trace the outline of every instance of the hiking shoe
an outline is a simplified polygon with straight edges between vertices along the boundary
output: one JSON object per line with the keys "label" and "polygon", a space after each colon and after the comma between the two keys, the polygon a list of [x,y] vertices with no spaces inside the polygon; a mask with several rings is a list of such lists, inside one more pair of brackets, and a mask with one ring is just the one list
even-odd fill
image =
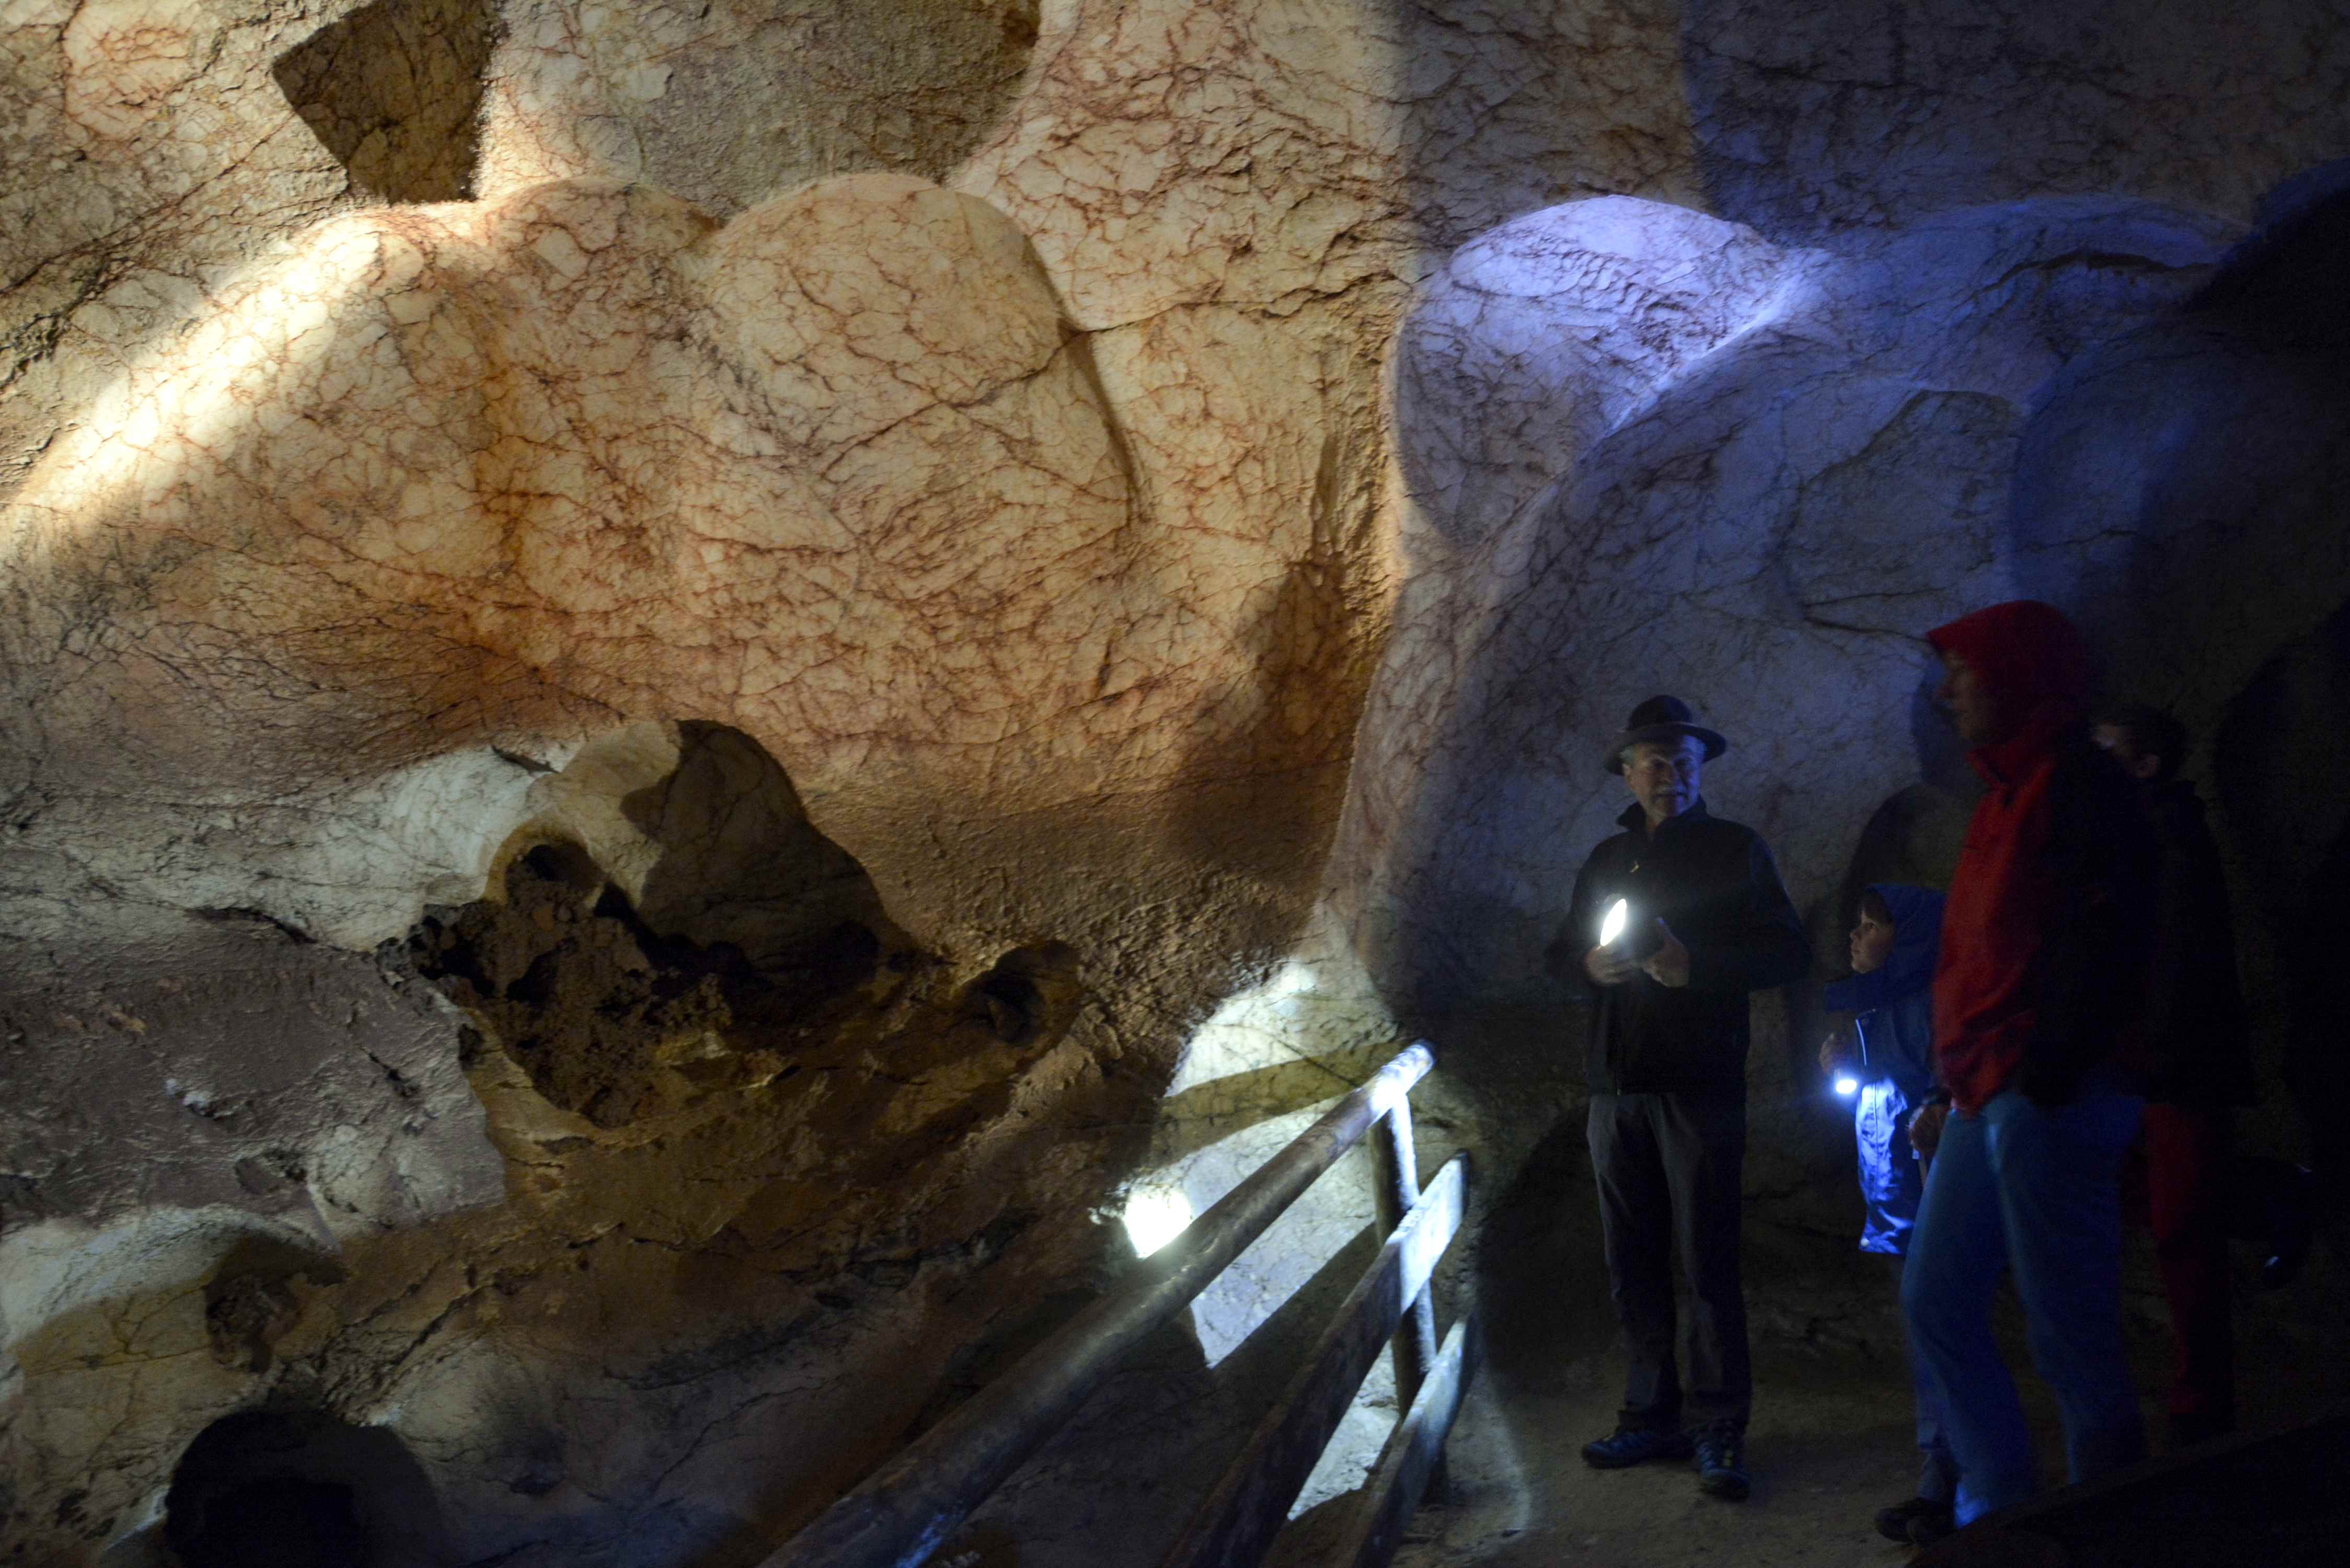
{"label": "hiking shoe", "polygon": [[2302,1272],[2310,1250],[2314,1227],[2314,1179],[2307,1168],[2292,1168],[2290,1192],[2282,1202],[2272,1205],[2282,1211],[2272,1214],[2272,1253],[2262,1262],[2259,1277],[2263,1289],[2279,1291],[2291,1285]]}
{"label": "hiking shoe", "polygon": [[1627,1468],[1657,1459],[1689,1458],[1692,1451],[1692,1440],[1687,1433],[1676,1430],[1620,1427],[1611,1436],[1586,1444],[1581,1451],[1584,1460],[1593,1468],[1606,1469]]}
{"label": "hiking shoe", "polygon": [[1707,1428],[1694,1442],[1700,1490],[1709,1495],[1731,1501],[1743,1501],[1749,1496],[1750,1484],[1742,1456],[1743,1436],[1736,1428],[1725,1425]]}
{"label": "hiking shoe", "polygon": [[1921,1497],[1913,1497],[1908,1501],[1878,1511],[1875,1517],[1875,1525],[1879,1533],[1888,1540],[1906,1544],[1913,1542],[1909,1526],[1915,1519],[1939,1516],[1943,1533],[1947,1533],[1952,1520],[1952,1508],[1948,1502],[1939,1502]]}
{"label": "hiking shoe", "polygon": [[1955,1532],[1957,1529],[1954,1513],[1946,1507],[1931,1512],[1917,1514],[1909,1520],[1908,1539],[1913,1546],[1923,1547],[1930,1546]]}

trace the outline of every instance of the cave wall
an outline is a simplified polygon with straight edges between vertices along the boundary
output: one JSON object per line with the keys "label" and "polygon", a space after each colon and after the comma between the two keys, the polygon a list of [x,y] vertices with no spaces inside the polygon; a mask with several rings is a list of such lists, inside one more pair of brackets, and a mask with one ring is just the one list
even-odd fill
{"label": "cave wall", "polygon": [[[1633,700],[1679,689],[1731,732],[1714,804],[1765,830],[1824,938],[1859,866],[1944,859],[1964,780],[1922,697],[1920,629],[1985,599],[2032,591],[2085,615],[2116,682],[2204,724],[2345,600],[2337,359],[2278,328],[2309,301],[2267,258],[2325,198],[2261,198],[2350,150],[2350,29],[2342,4],[1801,6],[1767,0],[958,0],[587,5],[567,0],[28,0],[9,9],[0,130],[1,1002],[11,1095],[0,1111],[0,1561],[83,1563],[161,1537],[173,1468],[213,1423],[265,1406],[392,1435],[442,1502],[423,1559],[685,1563],[757,1554],[1120,1256],[1127,1183],[1201,1208],[1415,1023],[1450,1030],[1430,1148],[1476,1147],[1496,1188],[1574,1096],[1571,1008],[1544,962],[1574,867],[1616,806],[1596,753]],[[1757,1183],[1773,1203],[1823,1203],[1835,1141],[1794,1068],[1804,996],[1765,1002]],[[1344,1184],[1196,1320],[1210,1356],[1262,1322],[1362,1216]]]}

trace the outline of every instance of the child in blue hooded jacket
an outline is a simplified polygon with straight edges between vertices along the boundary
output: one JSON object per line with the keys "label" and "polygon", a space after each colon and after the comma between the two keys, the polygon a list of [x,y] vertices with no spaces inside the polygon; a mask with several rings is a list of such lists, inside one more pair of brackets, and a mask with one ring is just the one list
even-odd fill
{"label": "child in blue hooded jacket", "polygon": [[[1897,1288],[1921,1195],[1923,1172],[1908,1137],[1910,1117],[1933,1092],[1933,984],[1944,896],[1929,888],[1882,883],[1866,889],[1849,943],[1853,978],[1825,987],[1823,1002],[1829,1010],[1856,1014],[1851,1038],[1835,1034],[1822,1048],[1822,1065],[1854,1103],[1860,1185],[1866,1210],[1859,1248],[1891,1258]],[[1950,1532],[1958,1470],[1943,1435],[1939,1396],[1912,1348],[1908,1356],[1916,1402],[1916,1431],[1922,1461],[1916,1496],[1878,1512],[1876,1525],[1890,1540],[1924,1542]]]}

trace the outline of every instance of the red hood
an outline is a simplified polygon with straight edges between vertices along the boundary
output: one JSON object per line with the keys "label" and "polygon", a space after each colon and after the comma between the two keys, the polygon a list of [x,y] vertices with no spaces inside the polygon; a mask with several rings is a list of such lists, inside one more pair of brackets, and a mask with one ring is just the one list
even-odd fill
{"label": "red hood", "polygon": [[1955,653],[1968,663],[2005,710],[2031,731],[2054,731],[2075,722],[2085,713],[2090,689],[2090,663],[2086,641],[2076,627],[2055,607],[2036,600],[2015,600],[1992,606],[1929,632],[1926,639],[1938,653]]}

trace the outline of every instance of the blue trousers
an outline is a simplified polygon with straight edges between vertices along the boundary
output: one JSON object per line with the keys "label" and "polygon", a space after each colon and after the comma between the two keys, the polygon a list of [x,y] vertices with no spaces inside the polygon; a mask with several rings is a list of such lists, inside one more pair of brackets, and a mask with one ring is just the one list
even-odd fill
{"label": "blue trousers", "polygon": [[[1955,1508],[1959,1470],[1950,1445],[1939,1384],[1922,1358],[1913,1336],[1905,1334],[1905,1356],[1912,1382],[1916,1444],[1920,1455],[1920,1468],[1914,1496]],[[1907,1269],[1907,1257],[1898,1253],[1887,1255],[1893,1270],[1897,1296]]]}
{"label": "blue trousers", "polygon": [[2025,1314],[2033,1365],[2057,1397],[2064,1430],[2070,1479],[2078,1482],[2135,1461],[2145,1454],[2144,1425],[2124,1353],[2120,1324],[2120,1175],[2144,1106],[2140,1098],[2093,1079],[2071,1105],[2043,1109],[2011,1087],[1972,1116],[1954,1114],[1948,1119],[1928,1176],[1902,1282],[1902,1302],[1914,1345],[1940,1393],[1945,1432],[1960,1472],[1955,1511],[1960,1524],[2028,1498],[2038,1489],[2033,1444],[2012,1377],[2001,1356],[1991,1327],[1991,1309],[2002,1270],[2011,1271]]}

